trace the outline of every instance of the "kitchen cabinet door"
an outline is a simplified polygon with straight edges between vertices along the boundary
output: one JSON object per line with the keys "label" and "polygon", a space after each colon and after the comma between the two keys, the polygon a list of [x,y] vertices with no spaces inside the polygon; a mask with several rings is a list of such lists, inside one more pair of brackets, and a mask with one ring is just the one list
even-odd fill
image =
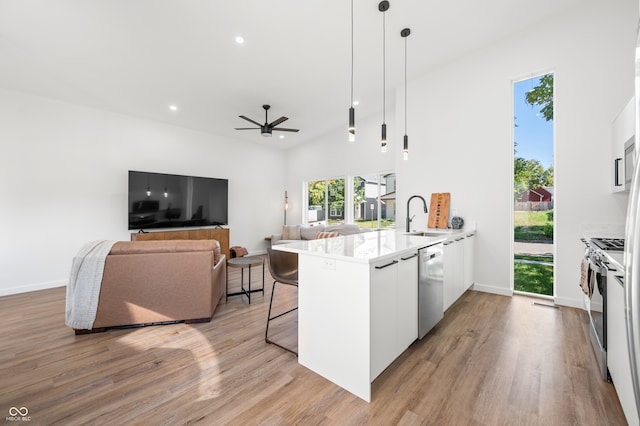
{"label": "kitchen cabinet door", "polygon": [[444,302],[443,306],[445,311],[457,300],[456,291],[454,280],[454,270],[456,265],[454,243],[453,241],[447,241],[443,243],[443,273],[444,277],[443,282],[443,292]]}
{"label": "kitchen cabinet door", "polygon": [[455,263],[454,268],[454,277],[453,275],[455,297],[454,301],[458,299],[466,290],[464,278],[465,266],[465,250],[464,237],[459,237],[454,240],[453,246],[454,248],[454,259]]}
{"label": "kitchen cabinet door", "polygon": [[464,243],[464,279],[463,292],[470,288],[474,283],[474,259],[475,255],[474,250],[475,239],[474,234],[470,234],[465,237]]}
{"label": "kitchen cabinet door", "polygon": [[417,339],[418,335],[418,251],[398,256],[397,281],[397,329],[396,350],[398,356]]}
{"label": "kitchen cabinet door", "polygon": [[370,362],[371,382],[397,357],[397,345],[396,341],[397,329],[397,321],[396,314],[397,308],[396,295],[398,262],[395,258],[373,263],[370,268],[370,351],[371,355]]}
{"label": "kitchen cabinet door", "polygon": [[626,327],[624,293],[624,288],[615,276],[622,277],[622,272],[608,266],[611,270],[607,274],[607,366],[624,412],[629,424],[638,424],[638,417],[636,409],[632,383],[626,334]]}

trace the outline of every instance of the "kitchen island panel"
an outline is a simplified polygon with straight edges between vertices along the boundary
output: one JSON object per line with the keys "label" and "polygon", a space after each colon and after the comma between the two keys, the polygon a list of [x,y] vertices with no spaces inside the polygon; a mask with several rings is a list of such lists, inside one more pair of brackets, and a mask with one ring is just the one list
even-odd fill
{"label": "kitchen island panel", "polygon": [[370,305],[369,268],[367,264],[361,264],[335,259],[331,259],[300,253],[299,258],[299,291],[298,295],[299,311],[298,315],[299,363],[368,402],[371,400],[370,371]]}

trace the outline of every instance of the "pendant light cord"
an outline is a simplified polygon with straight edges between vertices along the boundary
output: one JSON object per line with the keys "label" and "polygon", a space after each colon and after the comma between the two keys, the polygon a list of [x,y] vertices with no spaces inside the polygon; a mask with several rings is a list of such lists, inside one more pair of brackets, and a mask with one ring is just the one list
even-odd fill
{"label": "pendant light cord", "polygon": [[353,0],[351,0],[351,105],[349,106],[353,107],[353,97],[354,77],[354,27]]}
{"label": "pendant light cord", "polygon": [[407,37],[404,37],[405,41],[405,67],[404,71],[405,87],[404,105],[405,113],[405,136],[407,133]]}
{"label": "pendant light cord", "polygon": [[386,12],[383,12],[383,124],[386,123],[386,116],[385,112],[386,108],[386,92],[385,88],[386,80],[386,36],[385,38],[386,32],[386,20],[385,18]]}

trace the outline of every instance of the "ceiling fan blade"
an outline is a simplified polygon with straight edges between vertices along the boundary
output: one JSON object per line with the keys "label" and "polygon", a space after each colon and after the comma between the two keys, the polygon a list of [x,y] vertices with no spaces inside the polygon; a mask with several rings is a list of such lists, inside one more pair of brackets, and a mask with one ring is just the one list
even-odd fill
{"label": "ceiling fan blade", "polygon": [[259,129],[261,128],[235,128],[235,130],[254,130]]}
{"label": "ceiling fan blade", "polygon": [[269,124],[269,127],[273,127],[272,128],[289,119],[288,118],[283,116]]}
{"label": "ceiling fan blade", "polygon": [[245,116],[241,115],[239,117],[248,121],[258,126],[262,126],[263,125]]}
{"label": "ceiling fan blade", "polygon": [[272,130],[281,131],[294,132],[298,132],[299,130],[300,129],[283,128],[272,128]]}

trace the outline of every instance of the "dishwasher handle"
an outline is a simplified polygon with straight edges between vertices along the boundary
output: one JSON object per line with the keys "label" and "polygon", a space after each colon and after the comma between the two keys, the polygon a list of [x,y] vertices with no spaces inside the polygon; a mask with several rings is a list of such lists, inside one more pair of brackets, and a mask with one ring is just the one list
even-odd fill
{"label": "dishwasher handle", "polygon": [[431,260],[437,257],[442,255],[442,252],[438,252],[434,253],[430,253],[428,256],[428,260]]}

